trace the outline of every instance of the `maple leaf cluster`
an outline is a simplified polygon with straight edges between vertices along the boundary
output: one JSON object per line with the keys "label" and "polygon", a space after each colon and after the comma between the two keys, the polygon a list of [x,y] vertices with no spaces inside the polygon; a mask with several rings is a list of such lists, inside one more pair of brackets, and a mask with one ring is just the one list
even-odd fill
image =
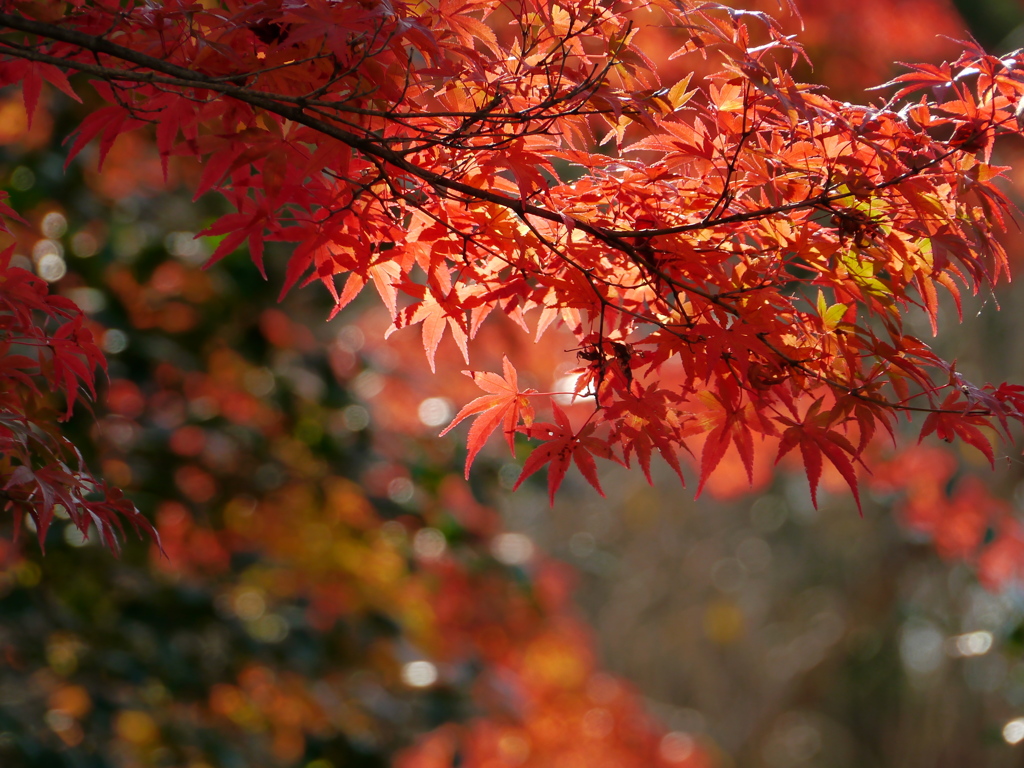
{"label": "maple leaf cluster", "polygon": [[153,532],[152,527],[119,488],[111,487],[88,471],[76,446],[58,429],[58,422],[69,418],[80,395],[96,398],[96,370],[104,370],[106,362],[79,307],[70,299],[50,293],[45,282],[27,270],[11,265],[13,245],[0,254],[0,450],[0,497],[4,510],[13,514],[15,536],[26,519],[32,523],[41,545],[56,515],[66,516],[87,537],[94,528],[106,544],[115,550],[125,521],[139,532]]}
{"label": "maple leaf cluster", "polygon": [[[20,741],[25,754],[47,739],[67,755],[96,747],[128,760],[321,762],[332,748],[373,743],[376,751],[403,768],[464,764],[711,765],[711,738],[675,733],[662,736],[625,684],[597,672],[585,634],[566,603],[566,572],[532,549],[521,534],[501,534],[497,512],[481,507],[461,481],[422,457],[449,450],[413,437],[445,423],[408,406],[429,396],[405,353],[413,345],[443,371],[471,352],[483,368],[445,382],[447,396],[461,399],[470,380],[485,393],[464,406],[448,429],[474,418],[469,428],[466,471],[497,431],[511,450],[536,442],[517,480],[502,469],[501,483],[517,486],[542,468],[552,497],[573,464],[598,489],[598,459],[636,463],[650,477],[656,452],[681,476],[678,452],[694,452],[702,488],[745,467],[748,476],[764,475],[774,455],[806,467],[813,490],[848,482],[856,493],[856,470],[872,425],[892,425],[892,408],[920,408],[925,432],[975,445],[992,459],[986,424],[1007,428],[1019,412],[1019,389],[976,387],[936,358],[902,359],[910,374],[902,394],[879,372],[877,390],[846,391],[841,378],[821,378],[819,362],[827,354],[839,360],[848,336],[872,327],[881,340],[900,333],[908,305],[925,304],[919,289],[901,284],[876,241],[892,232],[871,215],[886,186],[864,193],[841,148],[829,162],[844,172],[851,195],[812,206],[803,220],[774,203],[753,209],[757,194],[773,194],[767,181],[758,193],[747,151],[775,131],[783,141],[760,152],[789,157],[792,180],[805,171],[780,121],[731,143],[705,101],[733,78],[741,93],[747,71],[730,70],[721,39],[703,43],[676,60],[693,64],[694,75],[676,87],[633,90],[636,102],[610,112],[607,101],[581,101],[580,111],[562,116],[595,142],[608,135],[590,178],[555,154],[550,166],[501,167],[503,134],[492,127],[455,153],[459,164],[427,166],[465,182],[474,164],[491,157],[496,179],[471,178],[513,201],[486,208],[462,191],[404,176],[396,194],[388,183],[398,166],[383,160],[369,175],[334,177],[336,190],[356,178],[375,180],[352,195],[375,204],[353,209],[372,218],[390,204],[395,240],[370,241],[365,270],[344,267],[362,233],[350,220],[322,246],[334,273],[307,268],[298,278],[333,286],[336,305],[382,301],[322,347],[329,361],[311,359],[312,330],[271,308],[259,314],[258,330],[248,281],[233,307],[222,268],[199,274],[159,236],[127,262],[117,245],[121,231],[99,227],[102,257],[73,263],[96,279],[98,263],[116,253],[118,263],[105,265],[104,293],[132,340],[113,363],[106,412],[93,432],[105,472],[151,512],[163,548],[141,569],[85,549],[60,552],[86,517],[49,525],[49,552],[43,569],[0,541],[0,597],[16,619],[2,645],[8,663],[1,683],[26,695],[5,703],[4,713],[27,735]],[[135,11],[160,15],[158,7],[121,4],[124,17],[102,17],[111,42],[142,54],[118,60],[88,37],[64,40],[93,53],[76,61],[96,68],[66,79],[43,45],[5,63],[11,83],[21,78],[26,101],[46,100],[43,80],[88,102],[125,107],[84,124],[99,140],[104,176],[92,185],[113,199],[138,192],[149,134],[161,136],[164,171],[199,168],[194,149],[215,146],[193,178],[231,196],[237,208],[207,229],[218,259],[243,246],[256,259],[276,260],[305,216],[327,230],[343,205],[323,209],[318,184],[337,171],[331,150],[319,155],[324,171],[290,164],[321,149],[316,131],[302,133],[289,150],[258,133],[270,127],[287,138],[302,125],[262,106],[236,113],[225,84],[244,97],[262,78],[225,68],[207,91],[147,75],[148,55],[181,64],[173,50],[175,20],[195,20],[196,47],[244,58],[256,51],[255,67],[282,46],[296,51],[309,41],[306,59],[279,57],[279,74],[318,61],[342,77],[353,73],[315,52],[315,31],[302,30],[296,14],[333,16],[331,5],[165,5],[166,15],[139,31]],[[993,587],[1019,582],[1023,537],[1011,511],[969,481],[946,494],[953,471],[946,453],[879,467],[871,491],[906,491],[903,517],[914,530],[932,536],[941,555],[975,562],[981,580]],[[24,368],[39,391],[28,406],[46,440],[72,451],[55,422],[72,400],[91,398],[98,353],[77,310],[47,292],[43,283],[19,269],[3,273],[14,291],[12,307],[44,299],[24,333],[45,335],[48,351]],[[448,136],[423,129],[419,145],[403,132],[438,116],[414,110],[415,99],[438,98],[456,59],[443,26],[451,21],[408,10],[394,29],[408,22],[441,42],[430,73],[418,55],[405,65],[434,86],[376,102],[375,69],[357,60],[348,69],[367,66],[359,96],[324,90],[325,104],[350,106],[346,130],[371,115],[356,110],[409,109],[383,116],[361,137],[416,159]],[[623,184],[631,210],[623,220],[612,182],[663,160],[652,141],[677,123],[703,127],[711,138],[710,162],[689,166],[684,152],[671,161],[679,176],[654,176],[712,204],[704,223],[696,207],[680,214],[705,228],[671,231],[673,198],[649,197],[656,212],[642,211],[642,180]],[[923,132],[966,169],[987,156],[992,140],[972,122],[937,123]],[[712,644],[733,642],[749,617],[727,600],[708,603],[703,626],[688,605],[686,624]],[[475,238],[495,211],[528,256],[484,269]],[[721,274],[741,285],[744,269],[759,269],[757,248],[783,264],[775,284],[736,288],[735,295],[714,284]],[[666,329],[663,314],[681,301],[696,335],[654,363]],[[715,10],[688,19],[698,25],[747,19],[755,48],[770,32],[763,17]],[[394,726],[455,718],[395,757]],[[787,114],[792,130],[815,116],[812,150],[830,128],[826,101]],[[402,680],[410,658],[436,661],[437,680],[426,691]],[[985,288],[999,276],[999,258],[984,259],[977,279],[964,267],[953,289]],[[315,194],[289,208],[290,192],[268,202],[259,195],[286,182],[310,183]],[[652,84],[654,67],[640,58],[644,30],[617,51]],[[539,392],[541,376],[575,362],[569,392]],[[504,26],[514,14],[477,12],[504,52],[513,44]],[[774,330],[769,342],[804,355],[795,364],[766,355],[754,323]],[[602,188],[556,220],[546,218],[552,200],[571,199],[572,189]],[[783,78],[751,87],[751,102],[767,113]],[[195,146],[177,132],[176,112],[211,107],[195,120]],[[17,5],[36,23],[61,28],[66,7],[48,15],[44,6]],[[675,280],[704,278],[712,298],[679,288],[677,299],[657,271]],[[717,155],[720,145],[736,156],[713,203],[704,191],[728,157]],[[859,295],[840,294],[828,268],[841,258]],[[756,240],[761,228],[791,226],[781,251]],[[46,582],[70,555],[76,575],[54,593]],[[741,314],[778,287],[773,306],[791,315]],[[648,280],[646,292],[613,278],[616,264]],[[625,88],[622,68],[594,74],[609,91]],[[532,116],[521,103],[504,117],[510,131]],[[637,145],[637,163],[608,159],[603,154]],[[387,347],[353,342],[362,332],[392,338]],[[102,621],[68,623],[64,594],[79,613]],[[47,361],[59,351],[73,375],[58,376]],[[793,244],[805,228],[814,246],[806,258]],[[897,125],[912,108],[876,109]],[[142,205],[145,226],[152,211],[176,207],[166,200]],[[350,148],[349,165],[365,172],[366,153]],[[444,224],[438,232],[415,228],[416,215]],[[324,665],[294,666],[315,647]],[[812,667],[807,644],[787,646]],[[586,263],[588,249],[607,244],[607,254]],[[755,121],[756,109],[731,108],[737,118]],[[79,297],[75,272],[59,287]],[[162,107],[176,92],[195,103]],[[508,317],[529,332],[511,340]],[[586,229],[589,219],[606,216],[598,234]],[[958,85],[980,73],[951,70]],[[134,91],[153,96],[156,118]],[[127,61],[140,68],[129,75],[112,72]],[[302,87],[288,75],[276,93]],[[42,498],[28,495],[15,520]],[[558,132],[536,135],[562,149]],[[193,78],[215,55],[188,66]],[[754,218],[719,222],[749,208]],[[576,23],[551,12],[563,32]],[[89,196],[65,192],[70,207]],[[226,17],[240,18],[235,40]],[[0,468],[0,485],[10,478],[10,466]]]}
{"label": "maple leaf cluster", "polygon": [[[804,51],[769,15],[709,3],[461,0],[420,3],[381,1],[138,4],[102,1],[55,10],[37,6],[0,12],[0,84],[22,84],[30,112],[43,81],[73,96],[89,86],[102,104],[77,127],[68,159],[97,139],[100,163],[120,135],[151,126],[162,159],[185,155],[203,163],[195,194],[219,191],[235,209],[205,230],[220,239],[213,262],[244,245],[261,271],[267,244],[292,242],[284,288],[319,280],[331,292],[338,312],[372,284],[398,329],[419,325],[430,366],[446,332],[469,360],[469,341],[494,311],[507,316],[537,338],[558,324],[574,336],[579,367],[574,393],[590,410],[578,417],[552,404],[553,422],[534,423],[532,402],[548,394],[519,389],[511,362],[503,375],[472,373],[489,394],[459,414],[476,416],[469,442],[470,462],[498,424],[511,446],[517,433],[540,442],[524,466],[523,478],[547,465],[552,496],[572,462],[599,488],[594,456],[648,468],[656,451],[681,475],[677,455],[698,448],[702,486],[733,445],[751,474],[753,443],[774,440],[780,456],[798,448],[814,491],[826,460],[857,490],[856,467],[873,436],[904,412],[928,412],[923,430],[985,446],[984,426],[1022,419],[1015,389],[971,386],[906,328],[903,315],[916,306],[937,329],[938,293],[987,290],[1007,272],[1006,256],[997,239],[1008,203],[994,183],[1004,170],[989,163],[996,135],[1020,132],[1024,55],[991,56],[972,45],[954,64],[916,67],[893,80],[894,96],[873,107],[839,101],[789,75]],[[644,26],[653,23],[678,35],[677,59],[692,63],[693,74],[665,84],[644,52]]]}

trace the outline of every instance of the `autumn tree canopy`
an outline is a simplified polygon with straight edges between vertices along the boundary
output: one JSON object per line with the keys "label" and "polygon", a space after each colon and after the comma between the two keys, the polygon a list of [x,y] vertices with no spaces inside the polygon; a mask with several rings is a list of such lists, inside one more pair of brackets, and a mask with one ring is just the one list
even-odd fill
{"label": "autumn tree canopy", "polygon": [[[755,446],[768,442],[779,457],[798,450],[814,493],[826,461],[857,491],[857,466],[876,432],[890,432],[902,414],[921,414],[921,433],[966,441],[993,458],[985,425],[1003,430],[1023,416],[1021,388],[972,384],[905,328],[904,314],[920,308],[937,328],[939,294],[986,291],[1007,274],[1006,256],[996,237],[1009,208],[989,159],[997,136],[1020,132],[1024,55],[991,56],[971,44],[953,65],[915,67],[892,81],[873,106],[840,102],[790,75],[804,51],[769,15],[705,3],[565,2],[228,2],[218,3],[4,3],[0,21],[0,85],[21,85],[30,116],[45,85],[97,105],[68,139],[68,160],[97,140],[100,164],[119,136],[151,130],[164,163],[184,155],[203,164],[195,196],[217,191],[234,207],[203,233],[221,238],[212,262],[244,246],[262,271],[266,244],[288,243],[284,292],[309,281],[323,283],[340,311],[371,284],[393,319],[390,332],[417,325],[430,363],[447,334],[472,368],[469,344],[492,313],[506,316],[538,339],[555,324],[569,329],[579,364],[570,407],[519,383],[514,358],[499,372],[469,371],[485,394],[465,406],[452,424],[471,417],[466,471],[488,436],[499,429],[511,447],[517,434],[536,441],[519,481],[545,466],[552,498],[571,463],[598,489],[597,458],[648,468],[657,453],[681,476],[679,453],[699,455],[701,486],[733,445],[750,473]],[[95,485],[53,448],[60,439],[27,395],[11,394],[12,425],[3,427],[7,505],[28,505],[43,531],[56,503],[76,509],[82,525],[115,519],[120,499],[92,502],[73,489]],[[53,339],[74,333],[74,308],[46,302],[33,282],[8,268],[4,374],[14,394],[56,386],[71,406],[99,362],[83,336],[79,353],[46,339],[52,354],[14,354],[33,311],[70,318]],[[672,35],[683,78],[664,82],[644,52],[645,35]]]}
{"label": "autumn tree canopy", "polygon": [[[480,766],[708,767],[723,762],[781,765],[812,758],[828,765],[978,763],[1024,734],[1014,669],[1024,626],[1001,590],[1024,579],[1024,530],[1017,513],[966,468],[995,454],[988,440],[1020,418],[1020,389],[966,381],[921,339],[961,303],[968,318],[1008,271],[998,236],[1007,208],[999,136],[1021,131],[1021,55],[989,56],[962,38],[952,7],[938,0],[807,3],[803,22],[781,3],[747,1],[778,16],[703,3],[171,2],[0,2],[0,177],[7,192],[0,246],[0,764],[60,765]],[[829,491],[862,484],[869,525],[849,514],[817,514],[802,477],[768,476],[777,456]],[[718,504],[713,515],[642,480],[690,472],[719,503],[754,481],[758,499]],[[890,77],[892,59],[955,62],[916,67],[865,97],[859,89]],[[906,436],[910,419],[917,432],[972,445],[961,454]],[[990,325],[969,368],[1009,341]],[[124,528],[156,532],[110,558]],[[571,466],[613,498],[599,509]],[[641,465],[635,489],[610,462]],[[837,512],[845,500],[820,493],[824,510]],[[596,640],[579,619],[581,604],[599,630]],[[24,526],[46,549],[13,539]],[[469,435],[465,451],[436,434]],[[902,450],[883,457],[893,432]],[[491,460],[507,444],[514,459]]]}

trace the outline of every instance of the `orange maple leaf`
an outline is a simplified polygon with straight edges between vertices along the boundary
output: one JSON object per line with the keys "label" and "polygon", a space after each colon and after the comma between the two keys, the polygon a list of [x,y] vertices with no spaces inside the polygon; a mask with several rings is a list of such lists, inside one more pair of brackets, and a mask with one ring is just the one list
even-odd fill
{"label": "orange maple leaf", "polygon": [[503,430],[510,449],[514,451],[514,436],[520,422],[529,427],[533,422],[534,412],[528,396],[537,393],[536,389],[519,390],[516,370],[505,355],[503,359],[503,377],[491,372],[463,371],[482,389],[490,394],[478,397],[463,407],[451,423],[439,434],[444,435],[466,418],[475,414],[479,414],[470,428],[467,443],[468,452],[465,473],[468,480],[471,464],[499,423],[503,423]]}

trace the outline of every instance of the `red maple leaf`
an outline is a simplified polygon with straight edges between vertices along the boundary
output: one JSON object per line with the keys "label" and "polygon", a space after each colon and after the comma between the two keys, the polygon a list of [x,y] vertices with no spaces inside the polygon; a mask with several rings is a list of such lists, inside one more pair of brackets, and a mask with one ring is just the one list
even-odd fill
{"label": "red maple leaf", "polygon": [[817,507],[817,490],[822,470],[822,457],[827,458],[836,468],[850,487],[859,511],[863,514],[861,506],[857,476],[851,459],[858,460],[859,452],[845,437],[831,429],[832,416],[830,412],[818,412],[823,402],[820,398],[808,410],[802,423],[783,418],[784,423],[791,425],[782,434],[776,462],[798,444],[809,482],[813,506]]}
{"label": "red maple leaf", "polygon": [[522,430],[530,437],[542,439],[544,443],[531,452],[515,485],[514,490],[527,478],[546,464],[550,464],[548,471],[548,491],[551,504],[571,462],[574,461],[586,480],[604,497],[604,493],[599,483],[594,455],[617,461],[607,441],[593,436],[595,424],[589,422],[578,432],[574,431],[568,416],[552,399],[552,409],[557,423],[537,423]]}
{"label": "red maple leaf", "polygon": [[463,407],[452,422],[441,433],[442,437],[467,417],[478,414],[470,429],[467,442],[468,452],[465,471],[467,479],[472,462],[499,423],[503,423],[503,428],[510,450],[514,450],[514,437],[521,420],[528,428],[532,423],[534,416],[533,408],[529,401],[529,395],[536,393],[535,389],[519,390],[517,373],[507,357],[503,357],[503,377],[491,372],[463,371],[482,389],[491,394],[478,397]]}

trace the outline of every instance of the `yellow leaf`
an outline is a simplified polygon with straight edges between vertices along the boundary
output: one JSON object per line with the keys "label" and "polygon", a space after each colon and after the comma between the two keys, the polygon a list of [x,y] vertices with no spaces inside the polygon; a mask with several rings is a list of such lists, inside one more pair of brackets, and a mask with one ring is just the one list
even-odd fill
{"label": "yellow leaf", "polygon": [[675,84],[668,92],[668,98],[674,112],[678,110],[687,103],[697,90],[686,91],[692,77],[692,72]]}

